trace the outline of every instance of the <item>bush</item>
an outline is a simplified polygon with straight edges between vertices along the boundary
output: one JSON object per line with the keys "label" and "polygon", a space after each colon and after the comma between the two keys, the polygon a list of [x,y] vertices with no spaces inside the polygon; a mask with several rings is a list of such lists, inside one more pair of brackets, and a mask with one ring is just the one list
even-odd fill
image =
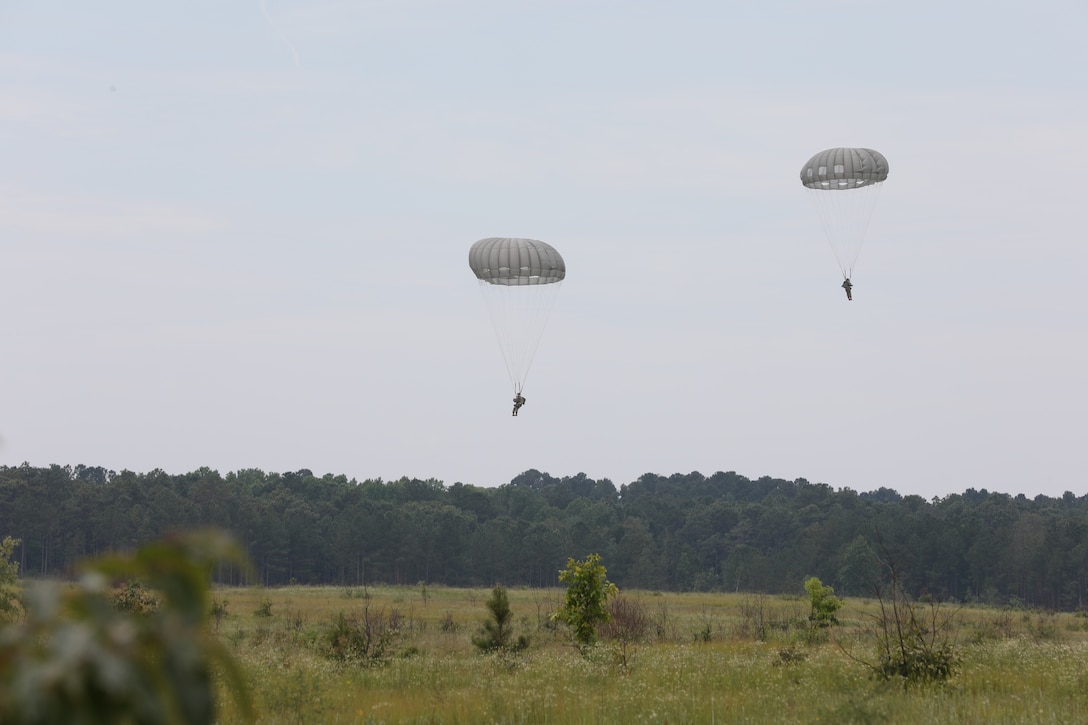
{"label": "bush", "polygon": [[139,580],[128,580],[113,594],[113,604],[120,611],[138,615],[152,612],[158,609],[160,602],[153,592],[148,591]]}
{"label": "bush", "polygon": [[346,615],[341,611],[326,632],[325,640],[326,644],[325,653],[327,657],[341,663],[362,665],[366,666],[382,664],[389,659],[391,648],[399,633],[394,623],[380,611],[376,614],[365,608],[361,614]]}
{"label": "bush", "polygon": [[1059,638],[1059,631],[1056,614],[1050,612],[1035,612],[1030,614],[1026,613],[1022,617],[1027,632],[1031,639],[1036,643],[1055,640]]}
{"label": "bush", "polygon": [[878,626],[878,663],[870,665],[876,678],[887,681],[898,680],[905,686],[945,682],[954,676],[961,662],[951,637],[955,612],[946,612],[938,601],[931,598],[921,604],[912,601],[903,588],[898,571],[893,563],[884,562],[890,575],[888,583],[877,589],[877,600],[879,605]]}
{"label": "bush", "polygon": [[923,638],[915,634],[907,638],[906,646],[899,648],[889,648],[880,653],[879,665],[876,669],[876,675],[883,680],[901,679],[905,685],[945,682],[954,675],[959,664],[959,659],[950,643],[942,643],[934,646],[926,643]]}
{"label": "bush", "polygon": [[739,606],[742,624],[737,628],[738,634],[752,637],[758,641],[766,641],[768,633],[769,623],[766,614],[766,596],[763,592],[752,595],[747,593]]}
{"label": "bush", "polygon": [[454,619],[450,612],[446,612],[440,624],[440,628],[443,633],[450,634],[460,631],[461,627]]}
{"label": "bush", "polygon": [[651,625],[650,618],[642,604],[637,600],[622,596],[616,596],[609,601],[609,619],[600,626],[599,634],[603,638],[618,644],[617,660],[624,671],[628,671],[633,646],[645,638]]}
{"label": "bush", "polygon": [[254,612],[254,615],[260,617],[272,617],[272,608],[273,604],[270,598],[265,597]]}

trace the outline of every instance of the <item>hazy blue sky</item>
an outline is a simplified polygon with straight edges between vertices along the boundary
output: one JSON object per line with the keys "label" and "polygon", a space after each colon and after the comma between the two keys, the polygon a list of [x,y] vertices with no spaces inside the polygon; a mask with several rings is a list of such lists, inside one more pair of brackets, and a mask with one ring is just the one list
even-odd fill
{"label": "hazy blue sky", "polygon": [[[1088,6],[1081,0],[672,1],[212,0],[0,0],[0,301],[5,309],[0,360],[0,461],[185,472],[201,466],[344,474],[358,478],[413,476],[496,486],[527,469],[629,482],[642,474],[728,471],[938,497],[975,487],[1027,495],[1087,492],[1088,396]],[[563,252],[569,270],[525,388],[528,405],[513,419],[509,381],[466,251],[474,241],[491,235],[541,238]],[[884,152],[891,169],[854,274],[854,302],[845,301],[838,268],[797,175],[812,153],[834,146],[867,146]]]}

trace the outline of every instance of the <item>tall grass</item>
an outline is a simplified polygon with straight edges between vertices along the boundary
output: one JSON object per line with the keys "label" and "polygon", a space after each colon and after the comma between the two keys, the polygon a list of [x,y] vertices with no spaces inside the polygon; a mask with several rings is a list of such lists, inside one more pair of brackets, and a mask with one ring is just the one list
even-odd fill
{"label": "tall grass", "polygon": [[[817,723],[1088,723],[1088,638],[1081,617],[979,609],[962,609],[955,630],[963,667],[948,684],[909,690],[875,681],[863,661],[876,659],[871,630],[875,603],[849,599],[829,637],[814,636],[807,624],[807,601],[770,596],[761,600],[763,630],[753,627],[753,601],[743,595],[624,593],[644,606],[651,621],[650,636],[630,651],[624,668],[616,646],[605,641],[582,655],[571,646],[565,633],[551,625],[546,615],[560,603],[560,590],[508,589],[516,632],[530,635],[531,648],[520,654],[480,654],[470,639],[486,616],[487,589],[453,589],[431,586],[425,589],[384,587],[346,590],[333,588],[235,589],[217,591],[217,599],[230,601],[219,634],[247,671],[261,723]],[[397,634],[382,662],[342,663],[326,655],[327,636],[339,617],[365,612],[397,621]],[[223,698],[222,722],[238,720],[228,698]],[[256,614],[269,601],[269,617]]]}

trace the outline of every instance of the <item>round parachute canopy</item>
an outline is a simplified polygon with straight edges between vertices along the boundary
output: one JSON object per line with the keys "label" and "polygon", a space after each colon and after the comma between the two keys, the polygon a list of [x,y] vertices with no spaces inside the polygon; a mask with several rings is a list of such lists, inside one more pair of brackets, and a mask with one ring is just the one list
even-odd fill
{"label": "round parachute canopy", "polygon": [[816,154],[805,163],[800,172],[800,179],[814,203],[828,241],[845,278],[850,278],[865,238],[867,229],[889,169],[887,160],[880,152],[866,148],[843,148],[826,149]]}
{"label": "round parachute canopy", "polygon": [[558,251],[547,243],[533,239],[492,237],[481,240],[472,245],[469,254],[469,264],[478,279],[489,284],[509,286],[540,285],[561,282],[565,277],[565,263]]}
{"label": "round parachute canopy", "polygon": [[813,156],[802,168],[800,176],[803,185],[810,189],[821,190],[848,190],[884,182],[888,175],[888,164],[886,158],[880,153],[874,150],[865,148],[833,148],[821,152]]}
{"label": "round parachute canopy", "polygon": [[559,252],[549,244],[534,239],[492,237],[476,241],[469,250],[469,265],[479,282],[487,306],[514,391],[520,393],[523,387],[559,289],[566,275],[565,263]]}

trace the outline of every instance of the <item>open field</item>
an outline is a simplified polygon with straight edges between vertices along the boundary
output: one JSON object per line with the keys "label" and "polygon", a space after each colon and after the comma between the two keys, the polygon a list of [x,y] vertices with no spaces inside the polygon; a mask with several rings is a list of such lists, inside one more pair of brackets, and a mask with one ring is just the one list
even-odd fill
{"label": "open field", "polygon": [[[962,665],[949,684],[909,689],[873,680],[865,663],[877,660],[873,628],[877,602],[848,598],[830,635],[807,627],[808,599],[737,594],[675,594],[622,592],[639,603],[649,619],[648,636],[624,650],[618,642],[604,641],[583,655],[571,646],[565,632],[549,625],[548,614],[559,605],[562,590],[512,589],[508,591],[518,633],[531,636],[530,648],[517,655],[480,655],[470,639],[487,615],[488,590],[429,587],[218,589],[213,593],[222,613],[217,634],[246,670],[261,723],[786,723],[1088,723],[1088,619],[1081,615],[973,608],[955,610],[953,636]],[[335,657],[328,636],[342,613],[339,632],[371,633],[367,653]],[[229,697],[223,697],[222,722],[236,722],[237,713]]]}

